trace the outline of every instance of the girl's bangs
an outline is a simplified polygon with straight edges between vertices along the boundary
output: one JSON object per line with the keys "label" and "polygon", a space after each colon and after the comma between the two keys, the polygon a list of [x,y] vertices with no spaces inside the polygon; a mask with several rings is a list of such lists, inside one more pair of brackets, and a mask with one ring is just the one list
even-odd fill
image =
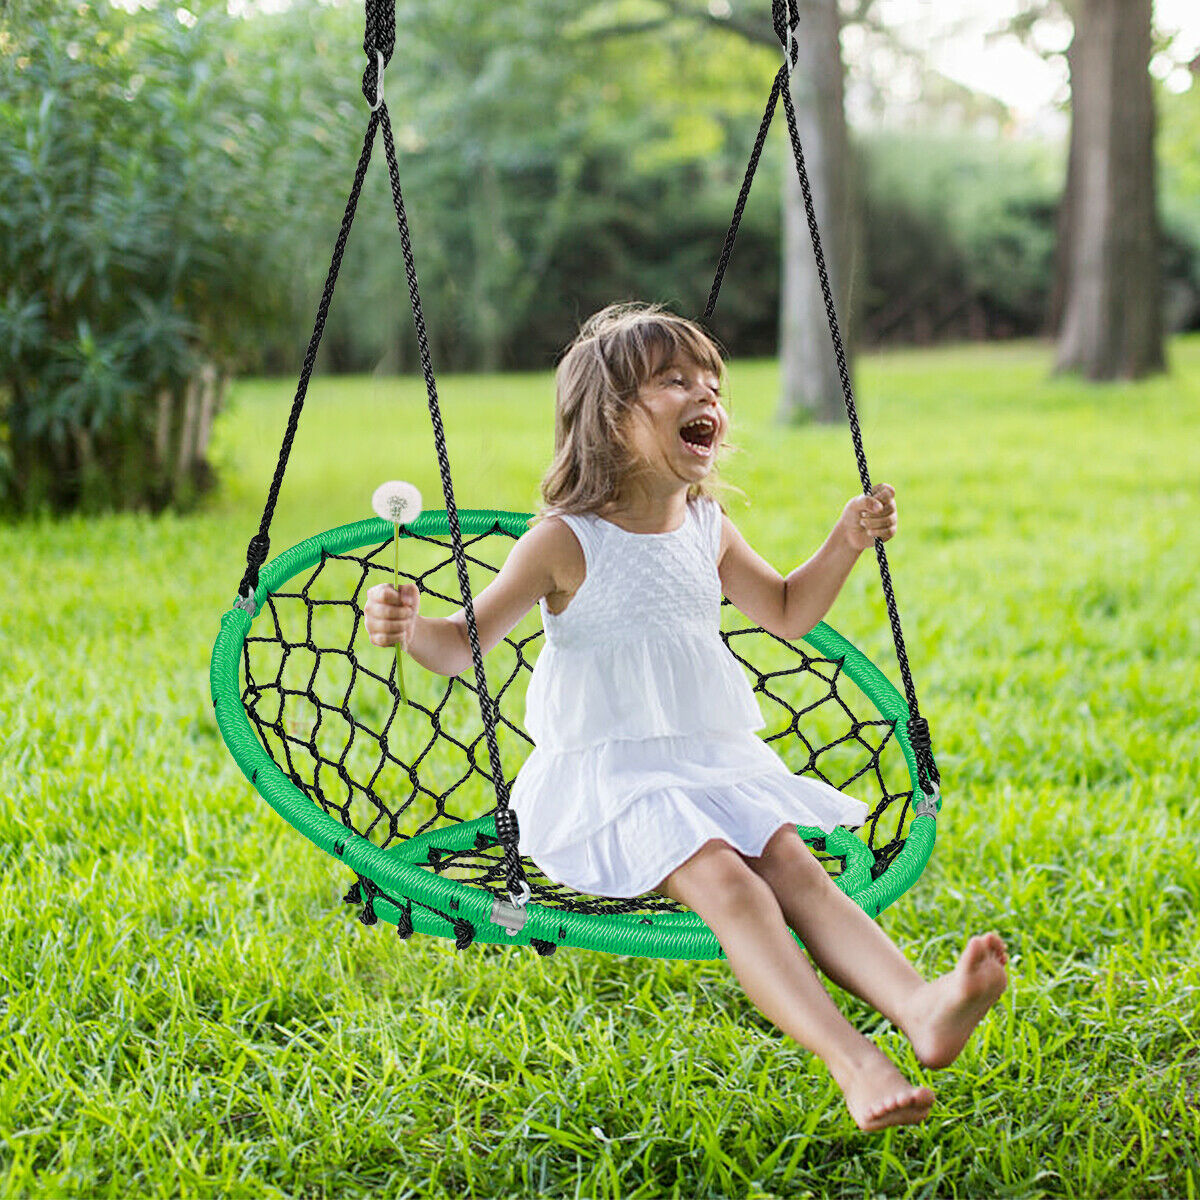
{"label": "girl's bangs", "polygon": [[641,334],[637,357],[640,377],[639,382],[644,382],[655,377],[681,358],[692,361],[701,368],[723,376],[724,364],[719,351],[713,342],[701,331],[688,323],[653,318],[646,322]]}

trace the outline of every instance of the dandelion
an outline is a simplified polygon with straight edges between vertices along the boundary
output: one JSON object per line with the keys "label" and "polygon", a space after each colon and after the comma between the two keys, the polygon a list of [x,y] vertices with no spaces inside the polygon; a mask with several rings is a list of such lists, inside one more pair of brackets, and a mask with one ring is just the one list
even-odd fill
{"label": "dandelion", "polygon": [[[422,499],[419,490],[413,485],[403,481],[391,481],[381,484],[372,495],[372,507],[378,516],[393,523],[395,552],[394,569],[394,587],[399,590],[399,556],[400,526],[414,523],[422,512]],[[408,704],[403,680],[401,646],[399,641],[396,646],[396,670],[401,700]]]}

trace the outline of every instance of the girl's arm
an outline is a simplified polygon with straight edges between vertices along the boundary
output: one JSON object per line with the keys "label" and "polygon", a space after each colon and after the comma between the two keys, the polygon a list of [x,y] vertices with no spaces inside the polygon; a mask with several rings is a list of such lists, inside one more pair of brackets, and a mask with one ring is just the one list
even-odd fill
{"label": "girl's arm", "polygon": [[[366,626],[374,646],[393,646],[399,641],[414,660],[430,671],[446,676],[459,675],[473,666],[464,608],[445,618],[425,618],[418,614],[420,595],[416,584],[406,583],[398,591],[389,584],[379,584],[367,591]],[[496,578],[472,600],[481,650],[484,656],[512,630],[541,598],[556,589],[554,564],[563,545],[561,535],[554,527],[564,523],[545,520],[524,534],[514,545]]]}
{"label": "girl's arm", "polygon": [[724,547],[719,566],[723,592],[732,603],[760,627],[790,641],[806,635],[828,612],[862,551],[873,544],[874,539],[889,540],[898,530],[894,489],[886,483],[874,486],[871,497],[861,496],[851,499],[822,547],[807,561],[784,578],[755,552],[726,516],[723,534]]}

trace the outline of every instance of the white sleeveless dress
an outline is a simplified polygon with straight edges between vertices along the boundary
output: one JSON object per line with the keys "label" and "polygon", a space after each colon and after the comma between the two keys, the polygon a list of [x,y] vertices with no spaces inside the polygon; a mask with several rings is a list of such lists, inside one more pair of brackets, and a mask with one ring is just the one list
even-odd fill
{"label": "white sleeveless dress", "polygon": [[559,514],[579,540],[586,562],[586,579],[563,612],[555,616],[541,600],[545,640],[527,690],[525,727],[536,746],[518,773],[509,800],[519,822],[519,847],[549,879],[590,895],[636,897],[653,889],[712,838],[720,838],[749,857],[757,857],[781,826],[856,827],[865,822],[869,807],[819,780],[798,777],[754,731],[766,726],[743,669],[720,638],[721,588],[717,568],[723,515],[715,499],[689,501],[683,525],[659,535],[632,533],[596,515]]}

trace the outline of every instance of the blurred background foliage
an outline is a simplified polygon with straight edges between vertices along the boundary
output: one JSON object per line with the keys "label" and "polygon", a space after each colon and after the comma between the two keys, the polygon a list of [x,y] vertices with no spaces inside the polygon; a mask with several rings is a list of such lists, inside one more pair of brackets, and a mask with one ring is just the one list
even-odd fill
{"label": "blurred background foliage", "polygon": [[[297,4],[285,12],[232,17],[221,0],[123,10],[106,1],[9,0],[0,27],[0,507],[10,512],[188,504],[213,483],[205,449],[231,375],[298,373],[367,122],[361,5]],[[596,6],[563,0],[510,3],[399,1],[397,46],[385,83],[438,371],[546,368],[585,315],[615,298],[658,299],[692,315],[701,312],[777,57],[769,48],[696,22],[668,22],[648,37],[595,18]],[[846,324],[860,345],[1039,334],[1045,322],[1065,153],[1059,145],[958,133],[851,131],[860,231]],[[417,362],[406,285],[381,144],[377,145],[322,345],[318,371],[411,371]],[[1178,95],[1157,88],[1168,329],[1200,326],[1200,87]],[[722,338],[738,357],[774,354],[778,337],[780,188],[786,144],[771,137],[718,309]]]}

